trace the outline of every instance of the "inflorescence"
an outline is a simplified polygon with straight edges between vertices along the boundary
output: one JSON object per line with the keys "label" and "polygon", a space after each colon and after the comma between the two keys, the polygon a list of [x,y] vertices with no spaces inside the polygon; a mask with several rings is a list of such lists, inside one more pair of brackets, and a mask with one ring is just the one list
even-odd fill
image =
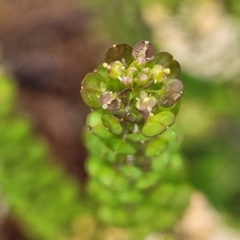
{"label": "inflorescence", "polygon": [[[179,101],[183,92],[183,84],[178,78],[180,74],[180,66],[178,62],[173,59],[172,55],[166,52],[162,52],[155,54],[155,50],[152,44],[148,41],[139,41],[133,48],[125,43],[115,44],[107,50],[105,57],[105,62],[93,72],[86,75],[82,83],[81,92],[82,97],[85,103],[95,110],[101,110],[106,113],[111,114],[112,120],[121,123],[125,121],[141,124],[142,132],[145,136],[151,136],[159,134],[173,124],[179,105]],[[152,131],[148,135],[149,129],[160,124],[160,130]]]}

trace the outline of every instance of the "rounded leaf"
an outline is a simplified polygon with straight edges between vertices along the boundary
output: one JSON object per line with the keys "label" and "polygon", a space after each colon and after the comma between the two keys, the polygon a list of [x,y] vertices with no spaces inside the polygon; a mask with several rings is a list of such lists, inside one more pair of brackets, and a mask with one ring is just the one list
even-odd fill
{"label": "rounded leaf", "polygon": [[175,115],[172,112],[168,111],[163,111],[153,116],[148,118],[142,129],[142,134],[147,137],[153,137],[160,134],[166,130],[167,128],[173,124],[175,119]]}
{"label": "rounded leaf", "polygon": [[101,118],[102,114],[100,112],[94,111],[90,113],[89,113],[87,117],[86,122],[88,126],[93,127],[98,125],[102,123]]}
{"label": "rounded leaf", "polygon": [[134,165],[122,165],[120,168],[120,172],[125,176],[128,178],[135,179],[142,177],[143,173],[142,169]]}
{"label": "rounded leaf", "polygon": [[163,152],[167,145],[167,143],[164,139],[157,137],[159,138],[155,138],[151,140],[148,144],[146,148],[146,156],[149,157],[157,156],[161,154]]}
{"label": "rounded leaf", "polygon": [[145,195],[144,193],[140,191],[136,191],[130,190],[131,191],[127,190],[129,191],[122,191],[118,194],[119,200],[122,202],[120,203],[127,204],[135,204],[140,202],[144,199]]}
{"label": "rounded leaf", "polygon": [[[113,203],[114,200],[112,196],[112,192],[110,191],[108,185],[107,187],[102,184],[98,179],[91,179],[91,181],[89,181],[88,187],[88,191],[90,195],[102,203],[104,203],[104,205],[108,205],[108,203]],[[95,177],[98,176],[96,173]],[[98,162],[102,163],[102,161],[100,161]],[[88,160],[92,160],[91,158]],[[94,161],[93,165],[95,163]],[[99,194],[100,193],[102,194]]]}
{"label": "rounded leaf", "polygon": [[99,97],[97,96],[100,96],[101,92],[94,89],[93,89],[86,87],[82,89],[81,89],[80,93],[83,100],[89,107],[93,109],[97,109],[101,108],[101,105],[99,101]]}
{"label": "rounded leaf", "polygon": [[89,131],[96,136],[103,140],[110,138],[112,136],[110,132],[108,131],[107,130],[105,126],[103,126],[102,121],[102,114],[96,111],[92,111],[87,117],[87,119],[86,121]]}
{"label": "rounded leaf", "polygon": [[123,43],[119,43],[121,44],[115,44],[107,50],[105,57],[105,62],[109,64],[115,61],[125,62],[129,65],[133,60],[132,55],[132,48],[130,45]]}
{"label": "rounded leaf", "polygon": [[144,136],[139,132],[133,132],[135,133],[128,134],[127,137],[130,141],[136,142],[140,142],[142,143],[147,142],[151,139]]}
{"label": "rounded leaf", "polygon": [[155,174],[152,172],[146,172],[142,178],[139,178],[135,185],[136,188],[139,189],[150,189],[148,188],[152,187],[157,184],[158,185],[159,185],[158,181],[161,176],[162,175],[156,174]]}
{"label": "rounded leaf", "polygon": [[123,133],[123,129],[121,124],[120,124],[119,120],[110,113],[105,113],[107,114],[102,115],[102,121],[103,125],[107,128],[108,131],[116,135],[121,135]]}
{"label": "rounded leaf", "polygon": [[110,138],[109,141],[106,142],[106,145],[112,150],[118,153],[120,153],[128,155],[133,155],[137,152],[136,151],[135,147],[130,144],[126,141],[120,137],[121,138],[116,138],[116,135],[114,138]]}
{"label": "rounded leaf", "polygon": [[95,71],[103,77],[107,86],[109,90],[116,92],[121,90],[123,89],[123,85],[122,85],[121,81],[117,80],[114,80],[110,78],[108,72],[107,68],[103,67],[103,65],[99,65]]}
{"label": "rounded leaf", "polygon": [[127,191],[129,187],[129,179],[125,176],[122,174],[115,174],[114,179],[111,184],[110,188],[116,191]]}
{"label": "rounded leaf", "polygon": [[103,92],[101,91],[106,89],[106,86],[104,78],[99,74],[95,72],[93,72],[86,75],[82,82],[81,87],[80,93],[83,100],[89,107],[93,109],[97,109],[101,108],[100,97],[102,93]]}

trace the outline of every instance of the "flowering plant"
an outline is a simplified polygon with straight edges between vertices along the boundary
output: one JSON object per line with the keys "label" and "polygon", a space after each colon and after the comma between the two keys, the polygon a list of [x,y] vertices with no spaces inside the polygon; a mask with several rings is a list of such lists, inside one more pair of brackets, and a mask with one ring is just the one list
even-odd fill
{"label": "flowering plant", "polygon": [[189,194],[189,187],[185,180],[185,174],[182,160],[178,152],[179,145],[176,135],[173,131],[165,131],[173,124],[180,105],[180,100],[183,90],[183,83],[178,79],[180,74],[180,64],[174,59],[172,55],[166,52],[155,53],[153,45],[147,41],[140,41],[133,48],[125,43],[115,44],[107,50],[104,63],[93,72],[87,74],[83,80],[80,92],[83,100],[93,111],[88,115],[84,136],[84,140],[89,151],[89,156],[86,163],[86,167],[89,175],[87,186],[87,194],[90,198],[89,203],[96,219],[102,224],[126,227],[140,227],[144,234],[157,230],[166,230],[172,227],[187,206]]}
{"label": "flowering plant", "polygon": [[133,48],[125,43],[113,45],[107,52],[105,58],[105,63],[93,72],[86,75],[82,83],[81,94],[84,101],[89,107],[95,110],[102,109],[102,122],[111,133],[118,135],[122,135],[124,131],[122,125],[127,122],[139,128],[144,136],[148,137],[152,137],[161,133],[174,123],[175,117],[179,107],[179,100],[183,91],[183,84],[178,78],[180,74],[180,65],[169,53],[163,52],[156,54],[152,44],[147,41],[139,41]]}

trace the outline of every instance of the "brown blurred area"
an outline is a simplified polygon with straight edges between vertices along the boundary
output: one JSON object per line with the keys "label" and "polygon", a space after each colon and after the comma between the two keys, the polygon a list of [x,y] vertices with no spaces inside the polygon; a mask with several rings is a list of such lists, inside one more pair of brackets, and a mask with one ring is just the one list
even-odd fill
{"label": "brown blurred area", "polygon": [[[89,14],[81,10],[76,2],[69,0],[27,0],[23,1],[17,0],[1,0],[0,5],[0,48],[2,52],[2,64],[14,78],[19,86],[18,103],[19,111],[29,114],[35,125],[37,134],[45,137],[50,144],[52,150],[59,164],[65,168],[67,173],[76,178],[80,182],[84,180],[86,176],[83,165],[87,153],[81,140],[81,131],[85,121],[85,117],[88,111],[82,102],[79,95],[80,83],[86,73],[93,70],[96,64],[97,49],[90,33],[88,24],[90,20]],[[1,240],[12,240],[16,239],[21,240],[26,239],[21,232],[18,224],[11,216],[7,216],[5,221],[2,225],[2,229],[3,235]]]}

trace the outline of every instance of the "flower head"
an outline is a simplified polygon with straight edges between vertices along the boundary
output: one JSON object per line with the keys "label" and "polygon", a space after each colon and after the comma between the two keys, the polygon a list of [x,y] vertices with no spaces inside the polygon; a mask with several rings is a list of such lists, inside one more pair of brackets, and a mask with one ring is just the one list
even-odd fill
{"label": "flower head", "polygon": [[[104,64],[96,69],[96,71],[87,75],[82,82],[81,93],[83,99],[92,109],[102,109],[102,111],[110,111],[118,118],[122,118],[122,121],[145,121],[150,117],[159,113],[167,108],[175,114],[175,106],[181,97],[183,90],[183,84],[178,78],[180,74],[180,66],[178,62],[174,60],[172,55],[166,52],[161,52],[156,54],[153,45],[148,41],[139,41],[133,48],[126,43],[115,44],[107,50]],[[125,117],[131,114],[135,117]]]}

